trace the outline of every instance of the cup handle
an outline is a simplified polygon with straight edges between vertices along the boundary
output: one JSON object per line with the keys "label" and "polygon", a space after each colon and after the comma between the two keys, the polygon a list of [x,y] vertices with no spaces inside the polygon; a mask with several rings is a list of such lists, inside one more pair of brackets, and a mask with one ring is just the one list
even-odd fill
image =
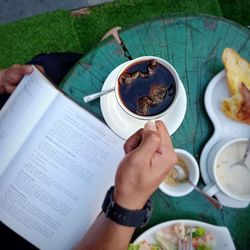
{"label": "cup handle", "polygon": [[216,194],[219,190],[219,189],[216,184],[212,183],[210,183],[207,185],[202,189],[207,195],[212,196]]}

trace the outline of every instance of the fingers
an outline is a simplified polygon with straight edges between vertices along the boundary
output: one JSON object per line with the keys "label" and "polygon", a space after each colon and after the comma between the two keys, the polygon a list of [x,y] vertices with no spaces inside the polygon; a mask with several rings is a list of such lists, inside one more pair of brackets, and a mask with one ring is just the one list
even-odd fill
{"label": "fingers", "polygon": [[152,160],[153,157],[156,152],[166,156],[169,164],[176,162],[176,157],[172,143],[168,132],[165,125],[162,121],[156,121],[156,123],[150,122],[146,123],[145,128],[139,130],[128,139],[124,145],[124,149],[126,154],[130,153],[136,149],[136,154],[137,158],[144,161],[148,163]]}
{"label": "fingers", "polygon": [[170,136],[167,129],[165,125],[162,121],[156,121],[156,126],[158,131],[160,135],[161,140],[161,144],[159,150],[160,153],[168,155],[167,156],[168,160],[170,164],[171,165],[176,163],[177,159],[176,153],[175,153]]}
{"label": "fingers", "polygon": [[2,94],[6,91],[5,90],[4,86],[0,85],[0,94]]}
{"label": "fingers", "polygon": [[33,69],[31,65],[22,65],[16,64],[12,66],[4,71],[4,74],[2,79],[5,85],[9,85],[9,84],[13,85],[17,85],[23,76],[29,74],[33,71]]}
{"label": "fingers", "polygon": [[1,86],[0,93],[2,93],[6,92],[10,94],[14,91],[16,86],[20,81],[24,75],[28,75],[28,74],[32,73],[33,69],[34,68],[30,65],[24,65],[14,64],[16,65],[12,65],[10,68],[4,69],[1,72],[0,84]]}
{"label": "fingers", "polygon": [[5,85],[5,91],[9,94],[13,93],[16,87],[17,86],[11,85]]}
{"label": "fingers", "polygon": [[126,154],[132,151],[137,148],[140,144],[143,136],[143,129],[138,130],[135,134],[134,134],[128,138],[124,145],[124,150]]}
{"label": "fingers", "polygon": [[[22,76],[25,75],[31,74],[33,72],[33,68],[32,65],[22,65],[16,64],[12,66],[11,69],[12,69],[16,72],[15,73],[22,75]],[[38,69],[38,70],[44,74],[45,74],[45,72],[44,68],[40,65],[35,65]]]}
{"label": "fingers", "polygon": [[45,74],[45,69],[40,65],[35,65],[39,70],[41,73]]}
{"label": "fingers", "polygon": [[153,156],[159,147],[160,145],[160,137],[156,127],[154,123],[152,122],[147,122],[144,128],[143,134],[143,138],[139,147],[138,148],[138,154],[141,158],[143,161],[150,162]]}
{"label": "fingers", "polygon": [[157,131],[156,127],[155,127],[154,123],[150,122],[147,122],[143,131],[143,129],[138,130],[136,133],[129,137],[124,145],[125,154],[126,153],[128,153],[132,151],[137,148],[140,144],[142,140],[143,136],[143,132],[145,129],[146,127],[146,130],[150,130]]}
{"label": "fingers", "polygon": [[[33,68],[32,65],[22,65],[16,64],[12,66],[11,69],[12,69],[16,72],[15,73],[23,75],[27,75],[32,73],[33,72]],[[44,68],[40,65],[35,65],[39,70],[40,71],[44,74],[45,74],[45,72]]]}
{"label": "fingers", "polygon": [[24,75],[31,74],[33,70],[33,69],[32,65],[24,65],[17,64],[13,65],[10,69],[11,70],[17,74]]}
{"label": "fingers", "polygon": [[165,125],[162,121],[158,120],[160,121],[156,121],[156,123],[155,123],[161,139],[161,146],[160,150],[163,150],[169,147],[173,147],[172,144],[172,142],[169,134],[167,129]]}

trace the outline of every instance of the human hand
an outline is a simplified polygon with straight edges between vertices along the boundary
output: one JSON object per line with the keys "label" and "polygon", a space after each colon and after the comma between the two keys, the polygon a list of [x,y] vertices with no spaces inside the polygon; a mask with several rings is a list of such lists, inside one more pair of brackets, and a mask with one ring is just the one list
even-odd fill
{"label": "human hand", "polygon": [[172,167],[177,161],[177,157],[175,152],[169,135],[164,123],[160,121],[156,121],[156,123],[148,122],[143,129],[138,131],[128,139],[124,145],[124,148],[126,155],[121,162],[116,173],[115,184],[115,189],[114,200],[120,205],[125,208],[134,210],[138,209],[142,209],[145,204],[154,191],[155,191],[166,176]]}
{"label": "human hand", "polygon": [[[31,65],[23,65],[15,64],[8,68],[0,70],[0,94],[6,92],[10,94],[14,91],[17,85],[20,81],[24,75],[27,75],[32,73],[33,69]],[[44,74],[44,70],[43,67],[39,66],[38,65],[39,70],[43,72]]]}

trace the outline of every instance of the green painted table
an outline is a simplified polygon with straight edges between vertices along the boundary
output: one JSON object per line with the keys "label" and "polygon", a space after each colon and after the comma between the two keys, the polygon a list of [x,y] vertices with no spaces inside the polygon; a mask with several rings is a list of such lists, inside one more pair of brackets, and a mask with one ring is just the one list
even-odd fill
{"label": "green painted table", "polygon": [[[250,33],[247,29],[227,20],[207,15],[195,15],[193,16],[163,17],[142,24],[120,32],[121,37],[130,54],[134,58],[145,55],[152,55],[160,57],[170,62],[176,69],[186,89],[188,104],[185,118],[181,126],[172,136],[174,147],[186,149],[196,157],[198,161],[202,149],[213,133],[213,127],[207,116],[203,102],[204,92],[207,85],[214,75],[223,69],[221,58],[222,51],[226,47],[233,48],[250,61]],[[147,227],[136,232],[135,236],[152,226],[161,222],[176,219],[194,219],[218,225],[223,225],[228,227],[234,240],[237,249],[250,249],[250,207],[243,209],[235,209],[224,207],[222,211],[216,210],[201,196],[194,191],[190,194],[181,198],[168,197],[159,191],[153,195],[154,205],[154,210],[151,220]],[[124,55],[124,51],[114,39],[110,38],[100,44],[81,59],[64,80],[61,86],[64,92],[82,106],[102,117],[99,100],[86,104],[81,101],[83,96],[100,90],[104,81],[110,72],[118,65],[128,60]],[[204,186],[201,179],[198,186]]]}

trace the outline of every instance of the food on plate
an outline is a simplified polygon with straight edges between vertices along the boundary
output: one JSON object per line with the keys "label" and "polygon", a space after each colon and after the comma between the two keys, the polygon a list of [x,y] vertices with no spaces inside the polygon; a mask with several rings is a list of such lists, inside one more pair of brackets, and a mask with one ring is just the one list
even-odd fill
{"label": "food on plate", "polygon": [[167,176],[164,181],[167,185],[174,186],[175,186],[183,182],[186,182],[189,176],[189,171],[188,167],[183,159],[178,156],[177,161],[177,165],[182,168],[185,178],[184,178],[180,180],[176,177],[178,177],[178,174],[176,168],[173,167]]}
{"label": "food on plate", "polygon": [[227,83],[230,93],[231,97],[223,100],[221,107],[223,112],[231,119],[250,124],[250,64],[247,60],[243,58],[234,50],[230,48],[226,48],[223,52],[222,59],[225,66],[226,71]]}
{"label": "food on plate", "polygon": [[214,236],[204,228],[202,227],[187,225],[183,223],[177,223],[173,225],[156,231],[154,235],[156,244],[151,244],[144,240],[136,244],[131,244],[127,250],[174,250],[183,249],[190,250],[188,249],[199,250],[210,250],[214,249],[215,243]]}
{"label": "food on plate", "polygon": [[131,244],[129,245],[128,250],[161,250],[163,249],[159,246],[155,244],[151,244],[148,242],[144,240],[142,241],[137,244]]}
{"label": "food on plate", "polygon": [[164,228],[155,233],[156,242],[161,246],[163,250],[177,250],[178,248],[178,244],[184,246],[186,246],[190,248],[191,244],[194,250],[212,250],[214,246],[214,240],[213,235],[209,232],[207,232],[205,228],[187,225],[183,223],[178,223],[166,228]]}

